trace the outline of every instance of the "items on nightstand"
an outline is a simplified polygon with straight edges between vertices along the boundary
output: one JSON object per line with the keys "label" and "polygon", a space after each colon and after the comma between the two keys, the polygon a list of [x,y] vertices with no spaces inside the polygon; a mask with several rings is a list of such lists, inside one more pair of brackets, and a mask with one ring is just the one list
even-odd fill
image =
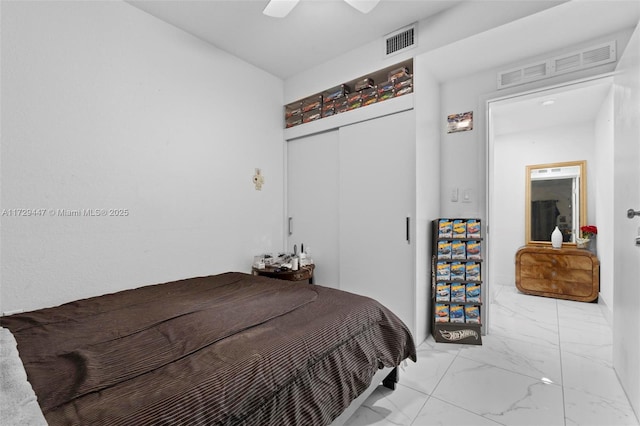
{"label": "items on nightstand", "polygon": [[302,245],[302,252],[297,253],[297,246],[294,246],[294,253],[265,254],[254,257],[254,261],[252,267],[252,274],[291,281],[308,281],[309,284],[313,284],[313,271],[315,267],[313,260],[304,249]]}

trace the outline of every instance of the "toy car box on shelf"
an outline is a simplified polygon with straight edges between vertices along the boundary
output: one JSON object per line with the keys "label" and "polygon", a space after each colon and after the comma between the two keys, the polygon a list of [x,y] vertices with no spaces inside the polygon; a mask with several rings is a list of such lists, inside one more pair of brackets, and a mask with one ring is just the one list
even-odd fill
{"label": "toy car box on shelf", "polygon": [[369,88],[361,91],[363,106],[366,106],[371,104],[377,102],[378,98],[377,90],[374,88]]}
{"label": "toy car box on shelf", "polygon": [[467,237],[470,238],[480,238],[481,236],[481,226],[480,221],[474,219],[470,219],[468,220],[467,221]]}
{"label": "toy car box on shelf", "polygon": [[452,222],[450,219],[440,219],[438,222],[438,238],[452,238],[453,235]]}
{"label": "toy car box on shelf", "polygon": [[394,85],[392,81],[389,81],[382,83],[377,86],[378,94],[378,101],[382,101],[393,97],[394,95]]}
{"label": "toy car box on shelf", "polygon": [[466,301],[469,302],[473,302],[477,303],[481,302],[481,288],[480,284],[472,283],[467,283],[466,286]]}
{"label": "toy car box on shelf", "polygon": [[471,281],[479,281],[481,280],[480,273],[480,263],[476,262],[468,262],[467,261],[465,270],[466,280]]}
{"label": "toy car box on shelf", "polygon": [[465,279],[465,263],[461,262],[452,262],[451,265],[451,280],[456,281],[464,281]]}
{"label": "toy car box on shelf", "polygon": [[455,304],[451,304],[450,307],[449,312],[450,322],[464,323],[465,321],[465,316],[464,307],[463,305]]}
{"label": "toy car box on shelf", "polygon": [[292,103],[285,106],[285,118],[289,118],[296,115],[300,115],[302,112],[302,103],[301,101],[297,101]]}
{"label": "toy car box on shelf", "polygon": [[337,86],[336,86],[327,90],[323,92],[322,96],[324,101],[330,101],[345,95],[351,92],[349,85],[342,84]]}
{"label": "toy car box on shelf", "polygon": [[369,88],[373,88],[374,86],[374,80],[368,77],[358,80],[355,84],[355,90],[358,91]]}
{"label": "toy car box on shelf", "polygon": [[435,297],[436,302],[449,302],[450,300],[450,284],[448,283],[437,283],[436,288],[436,299]]}
{"label": "toy car box on shelf", "polygon": [[348,100],[346,96],[342,96],[342,97],[337,98],[332,102],[334,102],[334,106],[335,112],[336,114],[348,111],[348,107],[349,105]]}
{"label": "toy car box on shelf", "polygon": [[446,281],[450,280],[450,266],[449,262],[445,261],[438,261],[436,267],[436,279],[442,281]]}
{"label": "toy car box on shelf", "polygon": [[451,258],[454,259],[466,259],[466,243],[465,241],[457,240],[453,240],[451,243]]}
{"label": "toy car box on shelf", "polygon": [[435,321],[438,322],[449,322],[449,305],[447,304],[440,303],[436,303],[435,308]]}
{"label": "toy car box on shelf", "polygon": [[303,113],[302,116],[303,120],[302,118],[303,123],[307,123],[318,119],[321,118],[322,114],[321,116],[322,111],[320,107],[317,108],[313,109]]}
{"label": "toy car box on shelf", "polygon": [[453,238],[466,238],[467,234],[466,225],[466,220],[462,219],[454,219],[453,222],[452,227],[453,231]]}
{"label": "toy car box on shelf", "polygon": [[467,241],[467,245],[466,249],[467,255],[467,259],[481,259],[481,242],[479,241]]}
{"label": "toy car box on shelf", "polygon": [[452,245],[451,241],[445,240],[439,240],[438,243],[437,249],[438,249],[437,255],[438,259],[451,259],[452,254],[451,256]]}
{"label": "toy car box on shelf", "polygon": [[302,103],[302,112],[305,113],[315,109],[318,109],[322,107],[322,95],[314,95],[303,100]]}
{"label": "toy car box on shelf", "polygon": [[302,124],[302,114],[296,114],[298,115],[293,115],[285,120],[285,127],[288,128],[301,124]]}
{"label": "toy car box on shelf", "polygon": [[335,114],[335,105],[336,101],[335,100],[331,100],[329,101],[323,101],[322,110],[322,117],[327,117]]}
{"label": "toy car box on shelf", "polygon": [[404,77],[410,76],[408,67],[400,67],[390,71],[388,74],[388,80],[390,81],[394,81]]}
{"label": "toy car box on shelf", "polygon": [[403,76],[399,77],[394,80],[390,80],[394,82],[394,87],[396,90],[400,90],[413,85],[413,79],[412,75],[406,74]]}
{"label": "toy car box on shelf", "polygon": [[450,300],[453,302],[465,302],[466,300],[466,285],[463,283],[452,283],[451,286],[451,291]]}
{"label": "toy car box on shelf", "polygon": [[481,322],[480,313],[480,307],[476,305],[468,305],[466,306],[465,307],[465,319],[467,323],[479,323]]}
{"label": "toy car box on shelf", "polygon": [[361,92],[354,92],[347,95],[346,96],[348,104],[348,108],[351,110],[360,107],[362,104],[362,96]]}

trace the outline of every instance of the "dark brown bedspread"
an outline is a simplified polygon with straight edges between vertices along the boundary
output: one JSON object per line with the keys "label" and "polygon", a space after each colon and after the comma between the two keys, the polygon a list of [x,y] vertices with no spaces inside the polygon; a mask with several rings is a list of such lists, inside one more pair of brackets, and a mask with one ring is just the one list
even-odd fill
{"label": "dark brown bedspread", "polygon": [[226,274],[176,281],[82,300],[55,307],[2,318],[0,324],[11,330],[17,340],[19,353],[46,419],[51,424],[127,424],[163,424],[326,425],[339,415],[369,384],[377,368],[396,366],[405,358],[415,359],[415,347],[409,331],[395,315],[373,300],[325,287],[293,283],[239,273]]}

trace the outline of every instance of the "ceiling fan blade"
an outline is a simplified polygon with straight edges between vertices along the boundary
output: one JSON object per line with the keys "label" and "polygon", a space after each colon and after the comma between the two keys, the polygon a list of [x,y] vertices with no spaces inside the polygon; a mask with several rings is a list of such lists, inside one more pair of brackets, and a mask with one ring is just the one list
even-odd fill
{"label": "ceiling fan blade", "polygon": [[278,18],[282,18],[288,15],[292,9],[296,6],[299,0],[271,0],[267,5],[263,11],[263,14],[272,17]]}
{"label": "ceiling fan blade", "polygon": [[370,12],[379,2],[379,0],[343,0],[357,10],[365,14]]}

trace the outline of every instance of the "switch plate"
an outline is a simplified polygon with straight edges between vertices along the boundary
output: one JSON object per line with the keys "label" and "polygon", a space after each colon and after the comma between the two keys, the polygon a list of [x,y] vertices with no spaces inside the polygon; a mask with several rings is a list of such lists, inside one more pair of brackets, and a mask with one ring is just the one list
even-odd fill
{"label": "switch plate", "polygon": [[451,199],[450,197],[451,202],[458,202],[458,188],[456,187],[452,189],[451,194]]}
{"label": "switch plate", "polygon": [[465,203],[470,203],[472,202],[473,194],[473,189],[471,188],[465,188],[463,191],[462,198],[462,202]]}

